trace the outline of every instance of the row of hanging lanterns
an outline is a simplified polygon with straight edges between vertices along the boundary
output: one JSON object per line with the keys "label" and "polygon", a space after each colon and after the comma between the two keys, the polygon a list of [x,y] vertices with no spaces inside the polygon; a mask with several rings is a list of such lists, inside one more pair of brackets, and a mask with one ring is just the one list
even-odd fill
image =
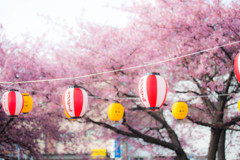
{"label": "row of hanging lanterns", "polygon": [[[124,107],[119,103],[113,103],[109,105],[107,110],[108,116],[108,118],[112,121],[117,122],[121,120],[124,114]],[[188,105],[184,102],[175,102],[172,106],[172,113],[175,119],[179,119],[180,120],[186,118],[186,117],[188,113]]]}
{"label": "row of hanging lanterns", "polygon": [[[160,109],[163,105],[166,99],[167,95],[167,91],[168,89],[166,80],[162,77],[161,77],[159,73],[151,72],[145,76],[140,79],[138,87],[139,96],[142,103],[148,110],[155,111],[156,109]],[[87,108],[87,96],[86,92],[82,89],[75,89],[69,89],[64,93],[63,98],[63,103],[66,115],[70,115],[71,119],[75,119],[81,116],[86,112]],[[121,120],[124,114],[124,108],[121,104],[117,103],[113,103],[108,106],[108,111],[107,109],[108,116],[111,121],[117,121]],[[172,107],[172,112],[173,116],[177,119],[183,119],[187,116],[188,112],[188,107],[186,103],[182,102],[175,102]],[[236,57],[234,61],[234,67],[235,75],[240,83],[240,52]]]}
{"label": "row of hanging lanterns", "polygon": [[[140,99],[143,105],[149,110],[154,111],[161,108],[164,103],[166,99],[167,93],[167,83],[165,79],[161,77],[159,73],[153,73],[149,73],[145,76],[141,78],[138,87]],[[74,86],[67,89],[64,93],[62,97],[62,101],[65,113],[67,117],[72,120],[79,118],[84,115],[87,110],[88,104],[88,97],[87,93],[84,89]],[[33,103],[31,96],[27,93],[22,94],[16,90],[11,90],[4,93],[2,97],[2,103],[4,112],[10,117],[17,117],[21,112],[26,114],[31,111]],[[119,103],[113,103],[108,106],[108,111],[107,109],[108,116],[111,121],[117,121],[121,120],[124,114],[124,107]],[[188,111],[187,106],[184,102],[178,102],[173,105],[172,109],[173,115],[176,119],[184,119],[186,116]]]}
{"label": "row of hanging lanterns", "polygon": [[[142,103],[148,110],[154,111],[161,108],[164,103],[166,99],[168,89],[166,80],[162,77],[161,77],[159,73],[151,72],[145,76],[140,79],[138,87],[139,96]],[[63,102],[64,109],[66,116],[72,119],[76,119],[84,115],[87,109],[88,103],[88,97],[87,93],[84,89],[76,87],[71,87],[65,91],[62,98]],[[4,112],[10,117],[16,117],[22,112],[26,114],[32,109],[33,102],[31,97],[26,93],[22,94],[16,90],[11,90],[4,93],[2,97],[2,104]],[[110,120],[115,121],[119,121],[122,117],[124,113],[124,109],[120,103],[114,103],[109,105],[108,110],[108,116]],[[177,102],[173,104],[172,109],[173,116],[177,119],[184,119],[187,115],[188,111],[188,107],[186,103],[182,102]],[[240,53],[238,53],[234,61],[234,71],[237,79],[240,84]]]}

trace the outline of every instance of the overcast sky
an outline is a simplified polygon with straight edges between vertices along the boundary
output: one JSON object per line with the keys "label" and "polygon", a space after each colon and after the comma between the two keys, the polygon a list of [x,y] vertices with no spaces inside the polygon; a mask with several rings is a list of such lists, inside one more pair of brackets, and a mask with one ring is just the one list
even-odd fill
{"label": "overcast sky", "polygon": [[41,15],[48,15],[54,18],[60,17],[66,19],[68,24],[74,24],[76,17],[82,17],[87,20],[98,23],[116,26],[124,26],[127,22],[127,18],[126,13],[124,13],[118,9],[125,0],[0,0],[0,24],[2,24],[7,35],[11,38],[13,38],[20,33],[26,32],[30,32],[31,34],[38,35],[45,31],[47,28],[46,21]]}
{"label": "overcast sky", "polygon": [[[40,15],[48,15],[53,18],[60,17],[66,19],[68,24],[74,24],[76,17],[81,17],[86,20],[102,24],[111,25],[120,27],[126,25],[128,21],[127,14],[119,10],[121,4],[125,4],[130,2],[130,0],[0,0],[0,24],[2,24],[7,35],[10,39],[14,39],[18,35],[21,33],[29,32],[33,35],[39,36],[49,28],[46,24],[46,20]],[[225,4],[227,1],[228,3],[232,0],[223,0]]]}

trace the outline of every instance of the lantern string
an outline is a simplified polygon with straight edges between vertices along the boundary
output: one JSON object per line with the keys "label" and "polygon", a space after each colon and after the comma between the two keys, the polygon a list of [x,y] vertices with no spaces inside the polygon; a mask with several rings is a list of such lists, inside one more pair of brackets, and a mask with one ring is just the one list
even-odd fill
{"label": "lantern string", "polygon": [[[100,99],[117,100],[140,100],[140,98],[138,97],[102,97],[90,95],[87,97],[91,98]],[[19,87],[14,87],[13,89],[21,90],[30,92],[34,92],[43,94],[54,95],[60,96],[63,94],[56,92],[47,92],[35,90],[24,89]],[[188,96],[197,97],[204,97],[208,98],[210,96],[214,94],[207,94],[205,95],[190,95]],[[225,96],[234,95],[238,93],[227,93],[225,94],[218,94],[215,96],[221,96],[219,97]],[[5,87],[4,91],[5,90],[7,90],[5,86],[1,84],[0,85]],[[178,94],[183,94],[181,93],[175,93]]]}
{"label": "lantern string", "polygon": [[239,43],[240,41],[235,41],[237,42],[233,42],[218,46],[211,48],[210,48],[203,50],[191,53],[177,57],[171,58],[161,61],[151,63],[135,66],[130,67],[126,68],[119,69],[107,71],[85,75],[75,77],[61,78],[50,79],[40,80],[31,80],[27,81],[11,82],[0,82],[0,84],[15,84],[32,83],[47,82],[56,81],[71,80],[83,78],[88,77],[100,75],[111,73],[124,71],[127,70],[135,69],[149,66],[156,65],[170,61],[173,61],[182,58],[198,54],[206,52],[211,50],[220,48],[222,47],[231,45]]}

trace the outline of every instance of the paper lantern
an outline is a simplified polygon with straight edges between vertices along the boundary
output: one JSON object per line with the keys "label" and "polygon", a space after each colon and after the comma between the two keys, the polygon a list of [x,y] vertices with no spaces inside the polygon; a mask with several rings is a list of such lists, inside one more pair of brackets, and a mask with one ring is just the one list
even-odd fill
{"label": "paper lantern", "polygon": [[240,53],[238,53],[235,58],[234,61],[234,71],[237,79],[240,84],[240,56],[239,58],[240,54]]}
{"label": "paper lantern", "polygon": [[65,111],[67,110],[64,110],[66,117],[72,121],[76,121],[76,119],[71,119],[70,115]]}
{"label": "paper lantern", "polygon": [[32,110],[33,102],[32,97],[27,93],[22,93],[24,101],[24,105],[22,111],[22,113],[26,114],[30,112]]}
{"label": "paper lantern", "polygon": [[2,97],[2,106],[4,111],[8,116],[12,118],[14,117],[18,117],[18,116],[22,111],[24,103],[23,97],[21,93],[16,90],[11,90],[6,92],[5,92]]}
{"label": "paper lantern", "polygon": [[117,121],[121,120],[124,114],[124,107],[119,103],[113,103],[109,105],[107,111],[108,116],[111,121]]}
{"label": "paper lantern", "polygon": [[188,107],[186,103],[182,102],[175,102],[172,106],[172,112],[173,116],[177,119],[183,119],[187,116],[188,112]]}
{"label": "paper lantern", "polygon": [[71,118],[71,119],[75,119],[79,118],[84,115],[87,109],[88,105],[88,96],[85,90],[81,88],[75,87],[71,87],[65,91],[62,98],[63,100],[63,104],[64,108]]}
{"label": "paper lantern", "polygon": [[140,99],[142,103],[146,108],[150,110],[155,111],[155,109],[160,109],[164,103],[166,99],[167,93],[167,83],[163,77],[161,77],[159,73],[152,72],[154,73],[149,73],[145,76],[141,78],[139,83],[138,88]]}

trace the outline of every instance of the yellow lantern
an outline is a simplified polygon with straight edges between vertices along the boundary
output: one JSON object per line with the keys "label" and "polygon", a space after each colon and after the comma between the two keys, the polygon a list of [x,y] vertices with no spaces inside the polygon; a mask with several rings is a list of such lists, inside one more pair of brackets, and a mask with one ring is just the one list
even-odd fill
{"label": "yellow lantern", "polygon": [[238,102],[238,108],[240,112],[240,99]]}
{"label": "yellow lantern", "polygon": [[76,121],[76,119],[71,119],[70,115],[65,111],[67,110],[64,110],[66,117],[72,121]]}
{"label": "yellow lantern", "polygon": [[26,114],[30,112],[32,110],[33,102],[32,97],[27,93],[22,93],[22,94],[24,101],[24,105],[22,111],[22,113]]}
{"label": "yellow lantern", "polygon": [[107,109],[108,116],[111,121],[117,121],[121,120],[124,114],[124,107],[119,103],[113,103],[108,106],[108,111]]}
{"label": "yellow lantern", "polygon": [[175,102],[172,106],[172,112],[173,116],[177,119],[183,119],[187,116],[188,112],[188,105],[184,102]]}

